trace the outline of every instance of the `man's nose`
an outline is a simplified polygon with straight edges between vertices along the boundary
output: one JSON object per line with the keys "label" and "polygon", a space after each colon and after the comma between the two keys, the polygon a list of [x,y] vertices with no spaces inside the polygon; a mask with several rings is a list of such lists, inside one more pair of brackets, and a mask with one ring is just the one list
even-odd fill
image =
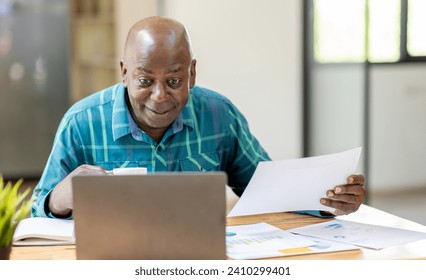
{"label": "man's nose", "polygon": [[167,98],[166,88],[165,88],[163,84],[159,83],[157,83],[153,88],[152,92],[150,96],[151,100],[152,100],[159,103],[164,102]]}

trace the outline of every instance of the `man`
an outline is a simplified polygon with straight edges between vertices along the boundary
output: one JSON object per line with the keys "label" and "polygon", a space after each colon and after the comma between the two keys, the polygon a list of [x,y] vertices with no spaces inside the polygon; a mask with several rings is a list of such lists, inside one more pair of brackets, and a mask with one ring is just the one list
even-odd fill
{"label": "man", "polygon": [[[149,172],[170,171],[225,171],[228,176],[228,184],[237,195],[241,195],[253,174],[259,161],[271,160],[267,154],[249,130],[246,120],[234,105],[226,98],[210,90],[196,86],[196,61],[192,56],[191,45],[188,33],[182,24],[174,20],[161,17],[150,17],[137,22],[130,30],[125,43],[124,56],[120,63],[122,78],[122,82],[86,98],[73,105],[65,115],[58,129],[50,156],[40,181],[33,192],[35,200],[32,211],[32,216],[41,216],[71,218],[73,209],[71,177],[80,174],[105,174],[107,170],[119,167],[147,167]],[[360,175],[352,175],[348,180],[348,184],[336,187],[327,193],[328,198],[321,199],[323,204],[335,208],[334,214],[346,214],[356,211],[364,199],[364,177]]]}

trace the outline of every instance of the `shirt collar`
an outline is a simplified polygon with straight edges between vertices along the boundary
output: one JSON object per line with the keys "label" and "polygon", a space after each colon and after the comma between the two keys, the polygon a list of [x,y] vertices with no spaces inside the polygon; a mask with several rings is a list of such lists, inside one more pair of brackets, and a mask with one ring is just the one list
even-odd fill
{"label": "shirt collar", "polygon": [[192,130],[194,127],[194,121],[195,115],[193,115],[194,111],[193,105],[192,90],[191,88],[187,103],[180,114],[178,115],[182,118],[181,119],[182,124],[187,126],[191,128]]}
{"label": "shirt collar", "polygon": [[130,133],[129,121],[127,113],[127,106],[125,100],[125,95],[126,89],[122,83],[118,83],[113,89],[113,95],[115,99],[112,112],[113,116],[112,117],[112,127],[113,137],[114,141],[121,137]]}
{"label": "shirt collar", "polygon": [[[115,101],[113,107],[112,125],[113,133],[113,137],[114,141],[126,135],[131,134],[135,139],[140,141],[145,139],[145,132],[141,130],[131,116],[130,112],[127,106],[125,99],[126,89],[122,83],[118,83],[113,89],[113,94],[115,97]],[[186,105],[181,112],[174,121],[171,126],[174,134],[182,130],[184,125],[188,126],[192,129],[194,127],[192,95],[192,89],[189,95],[188,101]]]}

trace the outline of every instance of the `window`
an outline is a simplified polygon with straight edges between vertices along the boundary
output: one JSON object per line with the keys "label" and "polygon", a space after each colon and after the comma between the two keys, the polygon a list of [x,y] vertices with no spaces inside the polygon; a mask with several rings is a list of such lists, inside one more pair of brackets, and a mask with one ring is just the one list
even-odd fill
{"label": "window", "polygon": [[365,20],[369,21],[368,40],[369,45],[368,52],[368,60],[371,62],[394,62],[400,60],[400,38],[401,34],[400,30],[401,14],[401,0],[368,0],[368,13],[365,13]]}
{"label": "window", "polygon": [[317,62],[362,62],[365,58],[365,49],[364,44],[365,35],[364,5],[365,1],[361,0],[350,0],[346,1],[336,0],[314,0],[314,57]]}
{"label": "window", "polygon": [[420,57],[426,57],[426,33],[423,29],[426,25],[426,1],[421,0],[313,0],[313,11],[314,29],[313,33],[314,43],[314,61],[321,63],[363,62],[367,61],[375,63],[403,61],[407,58]]}
{"label": "window", "polygon": [[426,26],[426,1],[422,0],[410,0],[408,1],[407,40],[407,51],[410,56],[426,56],[426,34],[424,29]]}

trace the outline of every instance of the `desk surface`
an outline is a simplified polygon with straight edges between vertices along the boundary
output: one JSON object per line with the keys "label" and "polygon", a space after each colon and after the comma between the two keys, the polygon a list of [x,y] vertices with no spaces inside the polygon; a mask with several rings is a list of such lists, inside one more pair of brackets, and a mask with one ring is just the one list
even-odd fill
{"label": "desk surface", "polygon": [[[377,259],[387,260],[390,259],[426,259],[426,239],[399,246],[392,247],[380,250],[364,249],[338,252],[281,257],[275,259],[338,260]],[[283,229],[287,229],[323,222],[328,220],[305,215],[289,213],[275,213],[268,214],[227,218],[227,225],[238,225],[262,222],[266,222]],[[418,231],[426,232],[426,226],[421,225],[368,206],[362,205],[360,209],[355,213],[340,218],[345,220],[389,226]],[[41,260],[72,260],[76,258],[75,246],[30,246],[26,247],[12,247],[11,260],[30,260],[34,259]]]}

